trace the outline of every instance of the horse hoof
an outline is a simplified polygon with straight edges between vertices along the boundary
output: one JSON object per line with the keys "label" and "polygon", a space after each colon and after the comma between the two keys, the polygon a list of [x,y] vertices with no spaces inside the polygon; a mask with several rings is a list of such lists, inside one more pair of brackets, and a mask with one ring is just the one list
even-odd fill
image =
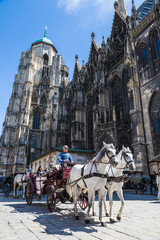
{"label": "horse hoof", "polygon": [[90,220],[85,220],[86,225],[87,224],[90,224]]}
{"label": "horse hoof", "polygon": [[106,217],[109,217],[109,215],[110,214],[106,213]]}
{"label": "horse hoof", "polygon": [[93,216],[96,216],[96,214],[97,213],[93,212]]}
{"label": "horse hoof", "polygon": [[101,226],[106,227],[107,226],[105,222],[101,222]]}
{"label": "horse hoof", "polygon": [[79,220],[79,216],[75,216],[75,220]]}
{"label": "horse hoof", "polygon": [[121,217],[117,216],[117,220],[120,221],[121,221]]}
{"label": "horse hoof", "polygon": [[25,200],[25,198],[22,199]]}
{"label": "horse hoof", "polygon": [[111,224],[115,223],[115,220],[114,219],[110,219],[110,223],[113,223]]}

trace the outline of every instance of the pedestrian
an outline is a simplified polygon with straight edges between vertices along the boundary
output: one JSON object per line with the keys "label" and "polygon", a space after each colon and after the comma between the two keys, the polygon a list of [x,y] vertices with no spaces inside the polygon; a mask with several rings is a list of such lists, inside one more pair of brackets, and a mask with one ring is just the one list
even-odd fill
{"label": "pedestrian", "polygon": [[158,192],[157,199],[160,200],[160,167],[157,175],[156,180],[156,181],[158,189]]}

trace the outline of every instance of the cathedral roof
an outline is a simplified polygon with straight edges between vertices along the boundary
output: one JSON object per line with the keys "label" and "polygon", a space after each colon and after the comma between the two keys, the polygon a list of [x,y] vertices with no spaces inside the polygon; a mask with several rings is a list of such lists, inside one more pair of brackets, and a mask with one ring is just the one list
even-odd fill
{"label": "cathedral roof", "polygon": [[150,13],[154,6],[155,2],[155,0],[145,0],[140,6],[137,10],[138,20],[141,21]]}
{"label": "cathedral roof", "polygon": [[42,42],[48,43],[53,45],[52,41],[49,39],[48,40],[45,36],[45,38],[41,38],[36,40],[35,43]]}
{"label": "cathedral roof", "polygon": [[45,43],[52,46],[56,52],[57,52],[57,51],[53,44],[51,40],[47,38],[47,27],[45,27],[44,37],[42,38],[37,39],[32,45],[36,45],[40,43]]}

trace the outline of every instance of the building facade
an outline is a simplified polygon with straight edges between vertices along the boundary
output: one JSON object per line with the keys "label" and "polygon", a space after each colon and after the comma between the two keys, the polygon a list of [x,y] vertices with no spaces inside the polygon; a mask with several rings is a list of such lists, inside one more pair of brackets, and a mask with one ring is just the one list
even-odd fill
{"label": "building facade", "polygon": [[57,52],[51,41],[47,39],[45,34],[43,39],[36,41],[28,52],[22,54],[18,74],[15,79],[13,91],[7,111],[2,134],[0,152],[1,150],[0,162],[1,166],[6,169],[10,167],[14,171],[20,171],[20,166],[25,167],[32,159],[63,145],[67,143],[71,149],[82,149],[99,151],[104,141],[107,143],[114,143],[118,151],[122,145],[129,146],[133,151],[137,170],[146,174],[152,174],[154,169],[156,172],[160,162],[160,0],[146,0],[137,10],[133,0],[132,5],[131,17],[127,16],[124,0],[118,0],[114,5],[115,11],[111,33],[106,42],[103,36],[101,46],[96,42],[94,33],[92,33],[90,50],[88,62],[81,65],[78,61],[78,56],[76,56],[73,78],[71,82],[67,82],[68,71],[67,67],[63,65],[61,56],[57,55]]}

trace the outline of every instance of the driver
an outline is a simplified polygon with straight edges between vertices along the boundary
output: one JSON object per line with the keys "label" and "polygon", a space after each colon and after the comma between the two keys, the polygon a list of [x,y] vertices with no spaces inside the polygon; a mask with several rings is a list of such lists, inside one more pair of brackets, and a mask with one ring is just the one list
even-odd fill
{"label": "driver", "polygon": [[68,152],[68,147],[69,146],[65,145],[63,147],[63,152],[59,154],[58,158],[58,162],[61,164],[68,163],[73,163],[73,160],[71,156]]}

